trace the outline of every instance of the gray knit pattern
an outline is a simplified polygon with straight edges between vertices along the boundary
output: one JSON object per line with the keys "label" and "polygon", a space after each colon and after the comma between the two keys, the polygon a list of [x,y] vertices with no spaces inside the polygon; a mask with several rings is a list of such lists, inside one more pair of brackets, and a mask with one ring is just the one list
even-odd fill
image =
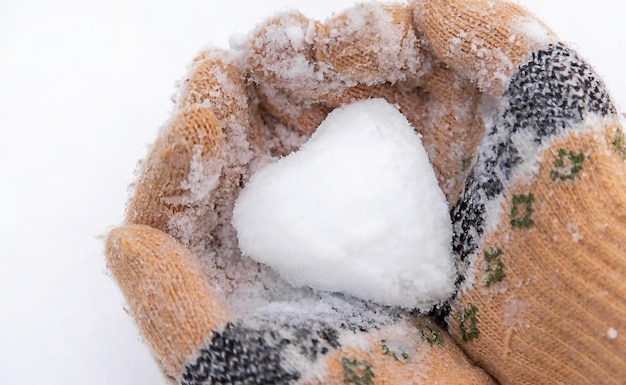
{"label": "gray knit pattern", "polygon": [[502,196],[516,168],[523,166],[519,140],[514,142],[513,137],[523,138],[525,148],[539,149],[541,145],[565,134],[575,124],[581,122],[588,114],[615,115],[617,111],[603,83],[590,66],[564,44],[558,43],[534,52],[526,63],[522,65],[512,78],[503,98],[498,115],[479,148],[478,159],[459,199],[451,212],[454,230],[453,249],[460,261],[467,262],[470,256],[477,252],[484,230],[487,203]]}

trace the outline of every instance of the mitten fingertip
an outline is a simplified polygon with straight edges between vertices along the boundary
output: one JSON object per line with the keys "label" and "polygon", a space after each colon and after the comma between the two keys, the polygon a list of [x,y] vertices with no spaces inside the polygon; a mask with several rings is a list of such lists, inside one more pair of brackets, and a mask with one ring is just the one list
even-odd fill
{"label": "mitten fingertip", "polygon": [[217,167],[210,162],[220,154],[225,142],[225,136],[221,124],[211,109],[196,105],[192,105],[180,111],[161,133],[148,156],[143,162],[141,173],[136,183],[134,193],[129,202],[126,215],[126,223],[143,224],[167,231],[169,221],[174,214],[190,207],[199,197],[194,196],[193,186],[184,183],[194,171],[202,170],[211,171]]}
{"label": "mitten fingertip", "polygon": [[414,9],[414,20],[417,29],[423,33],[429,47],[438,59],[444,62],[460,74],[477,83],[481,90],[493,96],[499,96],[505,91],[511,76],[530,53],[539,48],[555,41],[553,32],[526,10],[517,4],[502,0],[489,1],[481,0],[418,0],[410,2]]}
{"label": "mitten fingertip", "polygon": [[415,32],[412,20],[412,10],[404,4],[387,4],[366,3],[358,5],[328,19],[321,25],[315,47],[316,60],[328,66],[342,80],[371,86],[377,84],[389,83],[394,84],[401,81],[417,82],[432,67],[432,62],[421,48],[422,42]]}
{"label": "mitten fingertip", "polygon": [[113,230],[108,234],[105,244],[105,253],[108,267],[127,300],[129,309],[139,329],[168,374],[176,377],[180,373],[183,363],[200,345],[211,332],[224,324],[230,317],[228,310],[209,286],[206,278],[196,258],[176,240],[159,230],[143,225],[126,225]]}

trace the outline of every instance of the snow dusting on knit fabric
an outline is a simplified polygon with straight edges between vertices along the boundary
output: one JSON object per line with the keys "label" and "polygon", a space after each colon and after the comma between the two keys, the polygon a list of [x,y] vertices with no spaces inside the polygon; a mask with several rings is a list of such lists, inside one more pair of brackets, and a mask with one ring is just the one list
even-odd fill
{"label": "snow dusting on knit fabric", "polygon": [[237,231],[240,247],[245,254],[272,267],[292,284],[333,292],[339,292],[386,305],[427,309],[448,299],[454,290],[455,269],[451,254],[451,225],[446,200],[436,181],[435,175],[419,137],[402,114],[381,98],[354,103],[333,111],[308,141],[300,150],[266,167],[254,175],[238,199],[233,214],[233,224]]}
{"label": "snow dusting on knit fabric", "polygon": [[394,20],[394,16],[378,3],[357,4],[348,11],[328,19],[323,24],[309,19],[297,12],[285,13],[269,20],[251,33],[250,40],[247,44],[236,38],[232,40],[232,48],[241,55],[252,69],[254,76],[280,85],[280,89],[302,104],[317,102],[332,95],[339,95],[351,87],[408,81],[415,82],[430,70],[432,64],[421,48],[422,43],[414,31],[410,20]]}

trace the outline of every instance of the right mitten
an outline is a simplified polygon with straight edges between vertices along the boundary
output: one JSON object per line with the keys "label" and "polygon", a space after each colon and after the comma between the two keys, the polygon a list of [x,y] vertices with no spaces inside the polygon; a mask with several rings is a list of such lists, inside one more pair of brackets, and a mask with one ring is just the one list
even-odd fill
{"label": "right mitten", "polygon": [[453,245],[462,273],[458,282],[458,294],[444,314],[451,333],[467,353],[503,384],[626,384],[626,141],[617,111],[604,85],[590,66],[565,44],[561,43],[546,27],[516,5],[499,0],[420,0],[414,2],[416,23],[423,33],[432,52],[454,70],[472,80],[494,99],[485,101],[486,134],[478,148],[478,157],[452,213],[455,234]]}

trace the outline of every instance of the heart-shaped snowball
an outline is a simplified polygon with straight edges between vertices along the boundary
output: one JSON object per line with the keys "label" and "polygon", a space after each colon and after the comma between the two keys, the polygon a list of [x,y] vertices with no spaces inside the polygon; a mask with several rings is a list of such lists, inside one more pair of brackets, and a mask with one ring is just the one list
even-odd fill
{"label": "heart-shaped snowball", "polygon": [[451,224],[447,204],[420,138],[403,115],[393,106],[380,98],[357,102],[334,110],[300,150],[265,167],[254,175],[239,196],[233,212],[233,221],[242,253],[275,269],[292,285],[343,293],[382,304],[425,310],[448,299],[452,295],[456,275],[451,249]]}

